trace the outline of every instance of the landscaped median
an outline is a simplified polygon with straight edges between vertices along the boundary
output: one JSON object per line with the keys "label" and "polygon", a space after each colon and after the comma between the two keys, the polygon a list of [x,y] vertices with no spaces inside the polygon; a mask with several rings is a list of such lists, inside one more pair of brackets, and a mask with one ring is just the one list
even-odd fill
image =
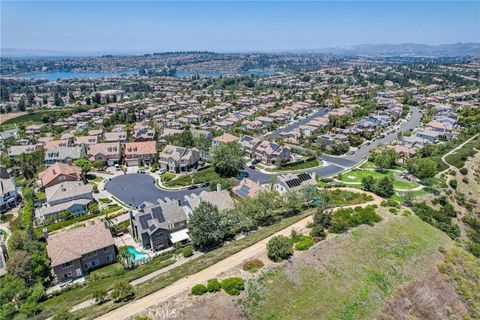
{"label": "landscaped median", "polygon": [[420,186],[417,182],[409,181],[395,178],[394,173],[395,172],[389,171],[384,172],[372,170],[353,170],[340,174],[338,180],[347,184],[357,185],[361,185],[362,179],[366,177],[371,176],[375,179],[381,179],[385,177],[391,178],[395,189],[404,190],[414,189]]}
{"label": "landscaped median", "polygon": [[263,171],[275,173],[278,172],[288,172],[302,170],[310,169],[318,167],[321,165],[321,161],[315,158],[305,161],[290,163],[283,164],[277,167],[273,168],[265,167]]}
{"label": "landscaped median", "polygon": [[193,184],[198,184],[218,179],[220,178],[213,167],[206,167],[206,168],[198,170],[194,172],[179,176],[171,179],[171,175],[166,175],[167,173],[162,174],[161,178],[163,186],[167,188],[169,187],[176,188],[181,187],[185,187],[189,186]]}

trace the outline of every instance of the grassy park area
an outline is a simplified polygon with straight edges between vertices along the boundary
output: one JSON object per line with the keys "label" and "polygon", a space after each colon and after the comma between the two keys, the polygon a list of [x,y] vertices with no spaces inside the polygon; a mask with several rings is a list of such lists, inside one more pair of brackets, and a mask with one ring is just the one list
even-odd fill
{"label": "grassy park area", "polygon": [[362,179],[366,177],[371,176],[375,179],[381,179],[385,177],[388,177],[392,179],[394,188],[397,189],[411,189],[415,188],[419,186],[419,184],[415,182],[395,178],[394,172],[389,171],[383,172],[372,170],[354,170],[347,172],[340,175],[340,179],[342,182],[356,184],[358,185],[361,184]]}

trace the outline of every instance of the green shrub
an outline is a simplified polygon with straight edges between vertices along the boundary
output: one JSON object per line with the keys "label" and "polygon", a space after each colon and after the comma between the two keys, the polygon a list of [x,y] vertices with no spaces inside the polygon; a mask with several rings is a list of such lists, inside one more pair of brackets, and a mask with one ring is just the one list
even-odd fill
{"label": "green shrub", "polygon": [[111,203],[112,201],[111,199],[107,198],[99,198],[98,200],[102,203]]}
{"label": "green shrub", "polygon": [[454,179],[453,179],[449,181],[449,184],[451,188],[455,189],[457,188],[457,184],[458,184],[456,180]]}
{"label": "green shrub", "polygon": [[128,281],[124,280],[125,281],[120,281],[115,283],[112,290],[111,297],[112,298],[114,302],[119,302],[128,300],[132,298],[133,298],[134,294],[135,294],[132,286]]}
{"label": "green shrub", "polygon": [[286,237],[282,236],[276,236],[271,238],[267,244],[267,250],[268,256],[272,261],[279,262],[283,260],[288,258],[293,252],[292,245],[290,239]]}
{"label": "green shrub", "polygon": [[185,247],[182,252],[183,256],[184,257],[186,258],[192,256],[193,254],[193,249],[190,247]]}
{"label": "green shrub", "polygon": [[221,290],[222,286],[220,282],[216,279],[212,279],[208,281],[207,286],[207,291],[212,293],[213,292],[218,292]]}
{"label": "green shrub", "polygon": [[325,239],[326,235],[325,230],[322,225],[315,225],[311,228],[310,232],[310,236],[321,239]]}
{"label": "green shrub", "polygon": [[198,284],[193,287],[192,288],[191,293],[194,295],[202,295],[206,293],[207,291],[207,289],[205,285],[201,284]]}
{"label": "green shrub", "polygon": [[295,244],[295,249],[301,251],[302,251],[306,250],[312,246],[313,246],[314,242],[311,236],[304,236],[302,239],[302,240]]}
{"label": "green shrub", "polygon": [[264,264],[261,260],[257,259],[251,259],[253,260],[246,261],[243,265],[243,270],[247,271],[248,272],[254,273],[260,269],[264,266]]}
{"label": "green shrub", "polygon": [[459,170],[462,175],[467,175],[468,173],[468,169],[466,168],[462,168]]}
{"label": "green shrub", "polygon": [[239,295],[242,290],[243,292],[244,288],[244,281],[242,278],[236,277],[230,277],[232,278],[227,278],[222,280],[222,287],[225,292],[230,295]]}

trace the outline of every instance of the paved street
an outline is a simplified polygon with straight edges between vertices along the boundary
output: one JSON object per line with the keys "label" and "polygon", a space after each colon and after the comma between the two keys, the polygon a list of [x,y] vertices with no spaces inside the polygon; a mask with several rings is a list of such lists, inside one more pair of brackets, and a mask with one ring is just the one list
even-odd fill
{"label": "paved street", "polygon": [[156,203],[158,199],[163,199],[166,197],[173,199],[180,199],[185,195],[193,193],[198,193],[203,190],[208,188],[201,188],[193,190],[189,190],[185,189],[181,190],[166,190],[158,188],[155,184],[155,180],[148,174],[139,174],[135,173],[131,174],[120,175],[113,178],[105,184],[105,189],[117,198],[126,204],[135,207],[146,201],[153,203]]}
{"label": "paved street", "polygon": [[[162,199],[166,197],[173,199],[179,199],[188,194],[201,192],[203,190],[208,190],[208,188],[190,190],[186,189],[178,190],[169,190],[161,189],[156,186],[153,178],[147,174],[135,174],[120,175],[113,178],[105,184],[105,189],[113,195],[128,205],[137,206],[146,201],[156,203],[158,199]],[[327,163],[326,166],[315,169],[309,172],[316,172],[317,177],[325,177],[337,174],[358,164],[368,156],[371,150],[382,144],[387,144],[397,139],[398,133],[416,128],[420,124],[421,116],[419,109],[415,107],[411,107],[411,116],[409,120],[398,129],[382,138],[374,140],[368,145],[363,145],[351,155],[343,156],[339,157],[327,155],[322,155],[320,159]],[[263,183],[267,183],[273,180],[276,174],[270,174],[251,169],[247,167],[243,170],[249,173],[251,179]]]}
{"label": "paved street", "polygon": [[308,116],[293,123],[287,125],[271,133],[272,138],[273,137],[277,137],[281,134],[280,133],[292,131],[293,129],[297,128],[301,125],[303,125],[307,123],[314,118],[324,115],[326,113],[326,109],[323,108],[319,110]]}

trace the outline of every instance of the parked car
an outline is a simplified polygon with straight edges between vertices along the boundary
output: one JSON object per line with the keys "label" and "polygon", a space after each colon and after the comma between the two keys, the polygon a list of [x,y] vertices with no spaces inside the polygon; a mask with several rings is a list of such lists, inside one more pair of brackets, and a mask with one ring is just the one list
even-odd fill
{"label": "parked car", "polygon": [[240,171],[239,175],[237,177],[238,180],[241,180],[245,178],[247,178],[251,175],[249,173],[244,171]]}
{"label": "parked car", "polygon": [[161,175],[159,174],[162,174],[166,172],[166,169],[164,168],[162,168],[158,170],[157,173],[157,174]]}
{"label": "parked car", "polygon": [[198,189],[198,186],[196,185],[192,185],[188,187],[188,190],[191,190]]}

